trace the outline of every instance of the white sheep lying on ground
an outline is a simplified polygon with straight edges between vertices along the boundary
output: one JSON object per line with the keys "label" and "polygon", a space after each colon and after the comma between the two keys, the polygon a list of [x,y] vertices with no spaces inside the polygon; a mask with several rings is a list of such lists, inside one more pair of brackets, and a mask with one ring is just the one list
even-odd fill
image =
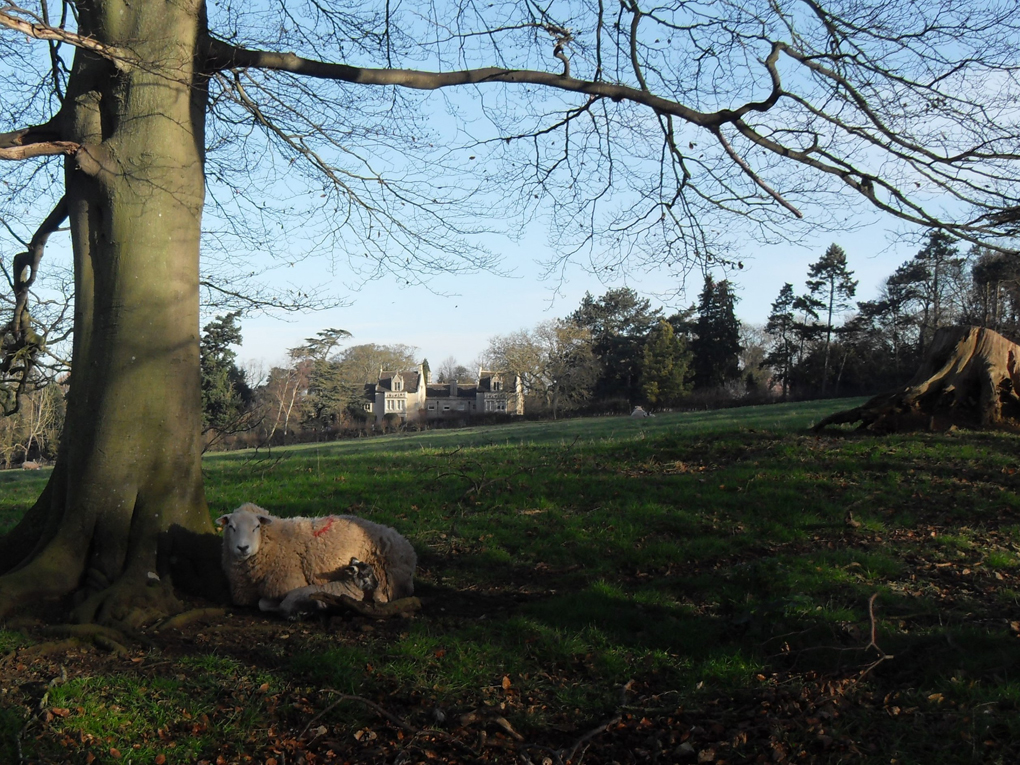
{"label": "white sheep lying on ground", "polygon": [[319,518],[277,518],[254,504],[248,503],[216,520],[224,529],[222,564],[230,585],[233,602],[237,605],[259,604],[260,610],[277,612],[290,616],[318,605],[310,596],[317,591],[348,595],[358,600],[372,598],[380,603],[412,595],[416,555],[408,540],[393,529],[358,517],[344,515]]}

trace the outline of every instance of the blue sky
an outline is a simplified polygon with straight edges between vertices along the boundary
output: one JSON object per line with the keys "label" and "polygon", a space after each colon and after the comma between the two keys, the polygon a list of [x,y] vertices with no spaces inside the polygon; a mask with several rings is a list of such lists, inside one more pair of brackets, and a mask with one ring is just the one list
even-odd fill
{"label": "blue sky", "polygon": [[[599,295],[623,282],[603,284],[578,266],[568,271],[564,282],[557,285],[540,279],[541,269],[537,262],[547,253],[539,243],[520,246],[493,241],[492,246],[517,273],[511,278],[491,274],[453,275],[434,281],[432,292],[422,287],[399,287],[394,277],[385,277],[349,295],[349,306],[295,316],[246,318],[242,323],[244,342],[238,356],[244,362],[259,362],[266,368],[286,362],[286,349],[300,345],[304,339],[327,327],[345,329],[354,334],[349,343],[404,344],[415,345],[434,367],[451,355],[470,369],[492,336],[532,327],[543,321],[565,316],[576,308],[586,291]],[[919,244],[901,240],[889,226],[874,221],[854,231],[839,233],[826,232],[800,244],[761,246],[750,241],[744,250],[732,253],[746,265],[729,277],[738,287],[738,317],[745,322],[763,324],[784,282],[791,282],[798,293],[803,291],[808,266],[820,257],[831,243],[839,244],[847,252],[849,264],[859,282],[857,300],[873,299],[884,281],[897,266],[914,255]],[[683,299],[666,295],[677,288],[677,280],[665,274],[634,272],[628,275],[625,283],[669,312],[694,303],[703,283],[699,272],[689,277]],[[341,283],[343,275],[324,275],[319,263],[320,283]]]}

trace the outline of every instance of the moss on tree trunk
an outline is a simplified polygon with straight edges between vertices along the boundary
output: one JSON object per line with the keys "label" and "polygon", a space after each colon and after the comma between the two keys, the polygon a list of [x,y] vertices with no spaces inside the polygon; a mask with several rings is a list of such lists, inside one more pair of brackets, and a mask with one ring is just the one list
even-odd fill
{"label": "moss on tree trunk", "polygon": [[917,373],[904,387],[878,395],[861,406],[829,416],[813,427],[816,432],[830,425],[860,422],[860,427],[876,432],[886,432],[923,429],[944,430],[952,426],[979,428],[1020,428],[1020,372],[1018,368],[1019,346],[994,331],[982,327],[962,326],[941,329],[937,331]]}

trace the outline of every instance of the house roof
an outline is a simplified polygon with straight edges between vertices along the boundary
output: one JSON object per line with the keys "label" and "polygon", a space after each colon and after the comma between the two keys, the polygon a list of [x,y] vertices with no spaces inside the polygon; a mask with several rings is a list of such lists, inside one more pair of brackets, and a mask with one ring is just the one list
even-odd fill
{"label": "house roof", "polygon": [[410,370],[408,371],[381,371],[377,384],[377,390],[392,391],[392,386],[393,380],[397,375],[402,376],[404,384],[403,392],[410,393],[417,393],[420,382],[420,375],[418,370]]}
{"label": "house roof", "polygon": [[[426,397],[430,399],[473,399],[481,392],[493,392],[492,384],[495,379],[502,379],[504,390],[512,389],[515,384],[516,376],[502,371],[480,370],[477,384],[458,384],[455,398],[450,396],[450,384],[432,383],[425,385]],[[393,381],[396,376],[401,375],[404,381],[403,392],[417,394],[424,383],[420,370],[393,371],[381,370],[377,383],[366,383],[364,396],[372,400],[378,392],[393,392]]]}
{"label": "house roof", "polygon": [[500,380],[504,377],[503,373],[494,371],[480,370],[478,387],[480,391],[489,392],[493,390],[492,384],[494,380]]}
{"label": "house roof", "polygon": [[430,399],[457,398],[475,398],[478,391],[478,386],[474,385],[458,385],[457,392],[455,397],[450,397],[450,386],[442,384],[427,385],[426,397]]}

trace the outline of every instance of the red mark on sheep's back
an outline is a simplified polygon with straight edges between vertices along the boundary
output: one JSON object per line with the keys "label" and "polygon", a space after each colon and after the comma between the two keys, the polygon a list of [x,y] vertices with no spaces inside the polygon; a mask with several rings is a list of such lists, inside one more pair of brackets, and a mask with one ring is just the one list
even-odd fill
{"label": "red mark on sheep's back", "polygon": [[326,532],[332,525],[335,519],[332,515],[326,519],[326,523],[320,528],[312,532],[314,537],[319,537],[326,533]]}

